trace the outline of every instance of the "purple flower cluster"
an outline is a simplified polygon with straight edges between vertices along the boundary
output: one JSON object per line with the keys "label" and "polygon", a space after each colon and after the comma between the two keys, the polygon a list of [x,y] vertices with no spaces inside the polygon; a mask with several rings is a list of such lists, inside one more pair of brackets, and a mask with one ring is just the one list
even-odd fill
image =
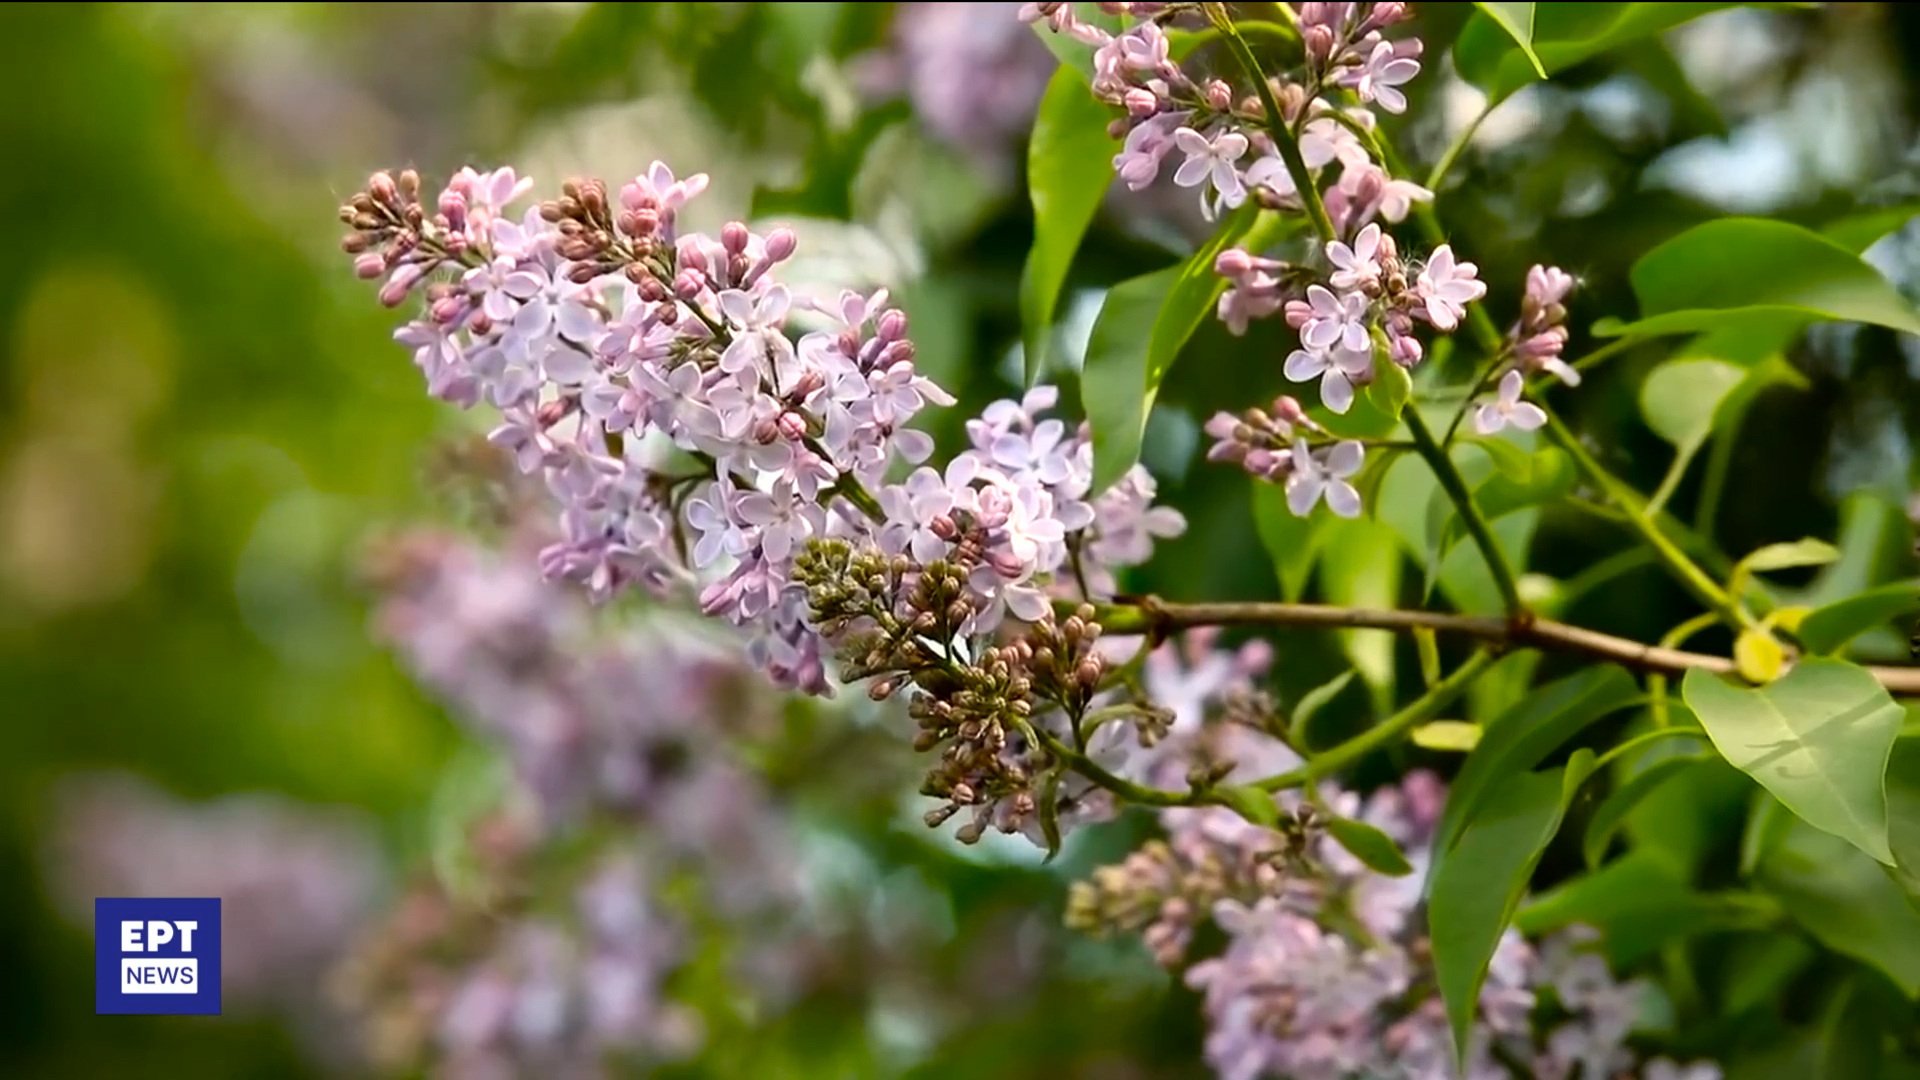
{"label": "purple flower cluster", "polygon": [[660,593],[681,582],[697,586],[702,610],[748,631],[753,659],[782,686],[831,693],[805,594],[792,580],[793,561],[811,540],[836,537],[928,558],[953,538],[956,512],[986,531],[990,547],[969,583],[983,601],[969,632],[988,632],[1003,613],[1035,620],[1069,555],[1079,554],[1088,584],[1148,556],[1152,538],[1180,531],[1178,515],[1152,508],[1153,481],[1138,469],[1092,502],[1090,440],[1038,415],[1056,396],[1048,387],[994,406],[968,426],[975,448],[940,471],[922,468],[896,486],[885,483],[893,466],[925,461],[933,441],[907,425],[924,407],[953,399],[916,371],[906,317],[880,293],[797,298],[772,273],[796,249],[795,233],[782,227],[758,236],[736,221],[714,238],[677,231],[677,214],[707,184],[704,175],[680,180],[659,164],[612,196],[599,181],[568,182],[562,196],[514,217],[502,210],[528,186],[510,170],[456,175],[428,212],[413,174],[378,174],[341,212],[354,230],[345,242],[363,276],[384,278],[383,303],[423,292],[427,311],[398,331],[436,396],[466,406],[487,402],[504,417],[488,438],[543,481],[559,505],[562,537],[537,556],[546,577],[578,582],[602,599],[632,584]]}
{"label": "purple flower cluster", "polygon": [[[1420,892],[1445,794],[1434,774],[1417,772],[1366,797],[1326,785],[1311,802],[1291,792],[1279,796],[1281,824],[1268,829],[1222,807],[1174,808],[1160,812],[1166,835],[1074,889],[1068,920],[1088,930],[1136,932],[1158,961],[1171,969],[1184,965],[1197,928],[1209,920],[1228,936],[1224,951],[1187,967],[1186,982],[1204,995],[1209,1022],[1206,1057],[1223,1080],[1284,1076],[1301,1080],[1348,1080],[1352,1077],[1451,1080],[1452,1038],[1441,1002],[1434,993]],[[1537,949],[1509,930],[1492,960],[1469,1050],[1468,1080],[1628,1075],[1638,1063],[1626,1042],[1647,986],[1617,980],[1592,946],[1592,932],[1577,928],[1548,938]],[[1301,764],[1301,758],[1247,705],[1253,679],[1270,658],[1257,643],[1230,654],[1193,637],[1156,649],[1142,669],[1146,693],[1175,713],[1159,739],[1111,767],[1163,783],[1185,770],[1244,782]],[[1328,811],[1379,828],[1404,850],[1415,872],[1398,878],[1372,872],[1315,824]],[[1717,1080],[1719,1070],[1704,1062],[1686,1069],[1656,1058],[1641,1076]]]}
{"label": "purple flower cluster", "polygon": [[[779,1005],[803,882],[786,824],[761,780],[734,759],[735,746],[777,723],[777,710],[759,698],[736,642],[704,637],[666,612],[609,631],[576,596],[543,578],[526,552],[490,552],[445,535],[421,533],[400,537],[380,550],[374,576],[385,594],[378,625],[421,680],[485,737],[507,749],[513,782],[498,808],[477,820],[468,841],[491,904],[515,904],[523,894],[573,896],[567,917],[522,913],[504,922],[435,886],[418,893],[363,950],[344,978],[353,1007],[366,1013],[388,1060],[433,1057],[456,1075],[590,1075],[609,1058],[697,1050],[698,1018],[669,998],[665,984],[693,955],[681,876],[699,881],[699,910],[749,931],[735,952],[763,1004]],[[595,837],[584,869],[550,880],[551,854]]]}

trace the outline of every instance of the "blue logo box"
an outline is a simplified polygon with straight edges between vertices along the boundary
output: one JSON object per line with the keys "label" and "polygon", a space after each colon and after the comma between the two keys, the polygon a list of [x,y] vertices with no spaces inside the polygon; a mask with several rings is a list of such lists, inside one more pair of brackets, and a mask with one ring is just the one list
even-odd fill
{"label": "blue logo box", "polygon": [[221,1011],[221,900],[217,898],[178,898],[160,899],[100,898],[95,901],[96,1014],[181,1015],[219,1015]]}

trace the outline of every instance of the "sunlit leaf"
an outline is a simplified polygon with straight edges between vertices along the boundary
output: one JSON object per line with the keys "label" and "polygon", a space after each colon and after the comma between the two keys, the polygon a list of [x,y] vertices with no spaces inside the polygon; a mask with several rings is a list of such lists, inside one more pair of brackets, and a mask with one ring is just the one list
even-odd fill
{"label": "sunlit leaf", "polygon": [[1296,601],[1302,594],[1316,565],[1326,529],[1333,518],[1327,515],[1304,518],[1294,515],[1287,504],[1283,489],[1277,484],[1253,482],[1252,501],[1257,530],[1276,573],[1283,599]]}
{"label": "sunlit leaf", "polygon": [[1637,261],[1629,276],[1642,313],[1638,322],[1607,326],[1605,334],[1646,337],[1711,330],[1757,318],[1774,322],[1788,317],[1859,322],[1920,334],[1920,318],[1889,282],[1854,253],[1821,235],[1785,222],[1751,218],[1721,218],[1698,225],[1656,247]]}
{"label": "sunlit leaf", "polygon": [[1488,11],[1477,12],[1465,25],[1455,45],[1455,66],[1464,79],[1484,90],[1497,103],[1524,86],[1614,48],[1650,36],[1734,4],[1696,3],[1552,3],[1533,5],[1475,5],[1479,7],[1534,8],[1529,38],[1533,55],[1522,52],[1515,35]]}
{"label": "sunlit leaf", "polygon": [[1137,462],[1147,419],[1155,396],[1145,385],[1149,334],[1161,302],[1180,269],[1174,266],[1118,284],[1108,292],[1089,338],[1081,381],[1082,402],[1092,434],[1094,462],[1094,491],[1102,491],[1124,474]]}
{"label": "sunlit leaf", "polygon": [[1476,723],[1448,720],[1429,722],[1415,728],[1411,734],[1411,742],[1423,748],[1439,751],[1464,753],[1472,750],[1478,745],[1483,733],[1482,727]]}
{"label": "sunlit leaf", "polygon": [[1889,755],[1905,714],[1869,672],[1854,665],[1833,659],[1805,659],[1779,680],[1761,688],[1743,689],[1698,668],[1688,671],[1681,692],[1724,758],[1768,789],[1803,820],[1844,839],[1881,863],[1892,863],[1884,782]]}
{"label": "sunlit leaf", "polygon": [[1920,582],[1901,582],[1880,587],[1818,608],[1806,615],[1795,633],[1810,652],[1821,654],[1835,653],[1860,634],[1885,624],[1920,607]]}
{"label": "sunlit leaf", "polygon": [[1669,361],[1654,369],[1643,384],[1640,397],[1641,413],[1649,428],[1674,447],[1684,451],[1697,448],[1713,431],[1716,413],[1731,393],[1748,375],[1744,368],[1709,358]]}
{"label": "sunlit leaf", "polygon": [[1111,161],[1120,144],[1106,132],[1114,111],[1093,97],[1084,79],[1067,67],[1055,72],[1036,115],[1028,155],[1028,186],[1034,212],[1035,234],[1019,284],[1027,383],[1034,383],[1044,369],[1055,309],[1078,247],[1102,201],[1113,174]]}
{"label": "sunlit leaf", "polygon": [[1273,793],[1247,785],[1229,785],[1217,788],[1212,794],[1221,804],[1233,810],[1248,821],[1262,826],[1272,826],[1278,823],[1280,811]]}
{"label": "sunlit leaf", "polygon": [[1532,3],[1501,3],[1477,2],[1473,5],[1488,17],[1504,31],[1532,67],[1538,78],[1543,79],[1548,78],[1548,72],[1534,51],[1532,45],[1536,5]]}

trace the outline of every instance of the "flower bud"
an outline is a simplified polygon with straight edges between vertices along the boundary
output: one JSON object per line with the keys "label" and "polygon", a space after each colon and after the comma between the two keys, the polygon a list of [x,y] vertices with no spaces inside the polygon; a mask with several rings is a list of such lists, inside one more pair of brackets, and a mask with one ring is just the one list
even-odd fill
{"label": "flower bud", "polygon": [[802,441],[808,432],[805,418],[799,413],[792,411],[785,411],[778,417],[778,425],[780,433],[788,439],[797,442]]}
{"label": "flower bud", "polygon": [[466,306],[459,297],[446,296],[432,302],[429,308],[429,317],[436,323],[442,325],[451,325],[459,319]]}
{"label": "flower bud", "polygon": [[891,343],[906,338],[909,324],[908,318],[904,312],[897,309],[888,309],[881,314],[876,322],[876,335],[880,340]]}
{"label": "flower bud", "polygon": [[1137,119],[1143,119],[1152,116],[1158,111],[1160,103],[1158,96],[1151,91],[1141,87],[1133,87],[1126,91],[1123,101],[1129,115]]}
{"label": "flower bud", "polygon": [[1215,260],[1214,269],[1219,275],[1232,279],[1244,278],[1252,272],[1253,267],[1251,255],[1242,248],[1230,248],[1219,253]]}
{"label": "flower bud", "polygon": [[386,258],[379,252],[365,252],[355,258],[353,265],[355,275],[364,280],[377,279],[387,272]]}
{"label": "flower bud", "polygon": [[781,437],[781,426],[779,419],[764,417],[755,422],[751,431],[752,438],[757,444],[766,445],[776,442]]}
{"label": "flower bud", "polygon": [[392,175],[382,170],[373,174],[368,183],[368,193],[378,203],[386,205],[398,204],[398,191]]}
{"label": "flower bud", "polygon": [[691,302],[699,298],[706,290],[704,275],[695,270],[684,268],[675,276],[673,294],[683,301]]}
{"label": "flower bud", "polygon": [[731,221],[722,226],[720,235],[723,248],[731,255],[741,255],[746,251],[751,235],[745,224],[737,221]]}
{"label": "flower bud", "polygon": [[782,262],[793,256],[797,248],[797,235],[793,229],[782,226],[774,229],[765,238],[765,256],[773,262]]}
{"label": "flower bud", "polygon": [[1205,89],[1205,94],[1208,105],[1217,111],[1226,111],[1232,107],[1232,88],[1224,80],[1214,79],[1207,83]]}

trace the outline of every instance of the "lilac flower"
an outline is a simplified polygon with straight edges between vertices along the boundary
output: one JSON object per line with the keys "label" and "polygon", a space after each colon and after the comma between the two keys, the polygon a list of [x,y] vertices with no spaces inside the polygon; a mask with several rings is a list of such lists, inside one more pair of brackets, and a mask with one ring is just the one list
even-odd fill
{"label": "lilac flower", "polygon": [[1360,68],[1342,79],[1352,85],[1363,103],[1377,103],[1381,108],[1396,114],[1405,112],[1408,102],[1399,87],[1411,81],[1421,70],[1417,60],[1399,55],[1394,44],[1383,41],[1375,45]]}
{"label": "lilac flower", "polygon": [[1322,400],[1335,414],[1345,414],[1354,402],[1356,386],[1371,376],[1373,359],[1371,349],[1353,352],[1339,345],[1330,349],[1305,348],[1292,351],[1282,371],[1288,379],[1299,382],[1320,378]]}
{"label": "lilac flower", "polygon": [[[1235,131],[1222,131],[1210,138],[1187,126],[1173,131],[1175,145],[1187,158],[1174,174],[1174,182],[1181,187],[1194,187],[1208,182],[1217,195],[1219,203],[1228,207],[1237,207],[1245,200],[1246,190],[1236,165],[1250,146],[1247,137]],[[1209,208],[1211,203],[1203,199],[1203,208]]]}
{"label": "lilac flower", "polygon": [[1306,517],[1323,498],[1331,511],[1339,517],[1352,518],[1359,516],[1361,508],[1360,494],[1348,479],[1358,474],[1364,462],[1364,450],[1360,443],[1353,441],[1338,442],[1320,455],[1311,454],[1304,440],[1297,440],[1293,449],[1292,472],[1285,484],[1289,508],[1297,516]]}
{"label": "lilac flower", "polygon": [[1510,370],[1501,379],[1495,400],[1481,405],[1475,410],[1475,428],[1481,435],[1493,435],[1508,426],[1524,431],[1537,430],[1547,422],[1547,416],[1540,407],[1520,399],[1524,386],[1523,376],[1516,370]]}
{"label": "lilac flower", "polygon": [[1423,314],[1435,328],[1448,332],[1457,327],[1465,312],[1465,305],[1483,297],[1486,292],[1486,284],[1476,279],[1477,267],[1472,262],[1456,262],[1449,245],[1442,245],[1432,253],[1418,277],[1416,291],[1424,303]]}
{"label": "lilac flower", "polygon": [[1349,352],[1370,351],[1370,339],[1367,320],[1368,303],[1365,296],[1353,292],[1336,294],[1318,284],[1307,288],[1306,300],[1311,312],[1301,330],[1302,343],[1309,349],[1324,350],[1338,347]]}
{"label": "lilac flower", "polygon": [[1335,289],[1367,292],[1379,288],[1381,271],[1379,260],[1381,244],[1381,231],[1377,225],[1369,224],[1360,231],[1351,247],[1340,241],[1329,242],[1326,246],[1326,253],[1335,270],[1330,279],[1330,283]]}

